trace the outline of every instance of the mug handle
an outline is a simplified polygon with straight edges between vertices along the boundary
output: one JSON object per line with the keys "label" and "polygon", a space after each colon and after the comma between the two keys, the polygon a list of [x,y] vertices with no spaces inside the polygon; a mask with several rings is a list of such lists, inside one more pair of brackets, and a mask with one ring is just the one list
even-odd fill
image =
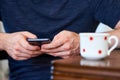
{"label": "mug handle", "polygon": [[117,46],[119,42],[118,38],[115,36],[110,36],[108,40],[108,43],[111,44],[112,42],[112,38],[115,42],[113,46],[112,44],[112,46],[108,51],[108,55],[110,55],[110,54]]}

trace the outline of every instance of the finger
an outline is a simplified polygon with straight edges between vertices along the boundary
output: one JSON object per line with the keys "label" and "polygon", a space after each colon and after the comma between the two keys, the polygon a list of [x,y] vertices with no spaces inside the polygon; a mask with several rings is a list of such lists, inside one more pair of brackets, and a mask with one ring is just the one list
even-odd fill
{"label": "finger", "polygon": [[14,51],[14,55],[17,57],[22,57],[27,58],[31,57],[31,55],[27,53],[30,52],[22,48],[24,50],[21,51],[20,49],[16,49],[16,51]]}
{"label": "finger", "polygon": [[66,58],[70,58],[72,56],[61,56],[61,58],[66,59]]}
{"label": "finger", "polygon": [[71,43],[65,43],[65,44],[57,48],[51,49],[45,49],[41,47],[41,51],[48,53],[54,53],[61,52],[65,51],[70,50],[74,47],[73,46]]}
{"label": "finger", "polygon": [[38,56],[40,55],[38,54],[27,55],[26,53],[22,53],[19,55],[16,56],[22,58],[27,58],[27,59]]}
{"label": "finger", "polygon": [[29,38],[37,38],[37,36],[27,31],[22,32],[20,33]]}
{"label": "finger", "polygon": [[38,46],[33,46],[29,44],[26,40],[22,40],[18,43],[25,49],[27,49],[33,51],[39,50],[41,48]]}
{"label": "finger", "polygon": [[47,53],[50,55],[58,57],[67,57],[68,55],[68,57],[72,56],[76,56],[80,55],[79,51],[81,50],[79,48],[75,48],[73,49],[69,49],[71,50],[64,51],[53,53]]}
{"label": "finger", "polygon": [[[17,56],[25,57],[29,57],[28,58],[33,56],[36,55],[40,55],[42,53],[40,49],[36,50],[32,50],[34,51],[26,49],[21,46],[22,45],[18,45],[14,47],[14,52],[17,53]],[[19,53],[21,54],[18,54]],[[25,54],[22,54],[23,53]]]}
{"label": "finger", "polygon": [[16,57],[20,58],[18,57],[22,58],[20,57],[25,58],[30,58],[32,56],[29,54],[23,53],[19,52],[21,53],[17,53],[16,56]]}
{"label": "finger", "polygon": [[31,57],[32,57],[36,55],[40,55],[44,53],[39,50],[37,51],[32,51],[29,53],[27,53],[31,55]]}
{"label": "finger", "polygon": [[[32,57],[33,56],[42,54],[41,50],[40,49],[38,50],[33,50],[35,51],[24,49],[26,48],[21,47],[18,49],[16,50],[20,52],[18,53],[23,53],[31,56]],[[21,56],[21,54],[17,55],[20,56]]]}
{"label": "finger", "polygon": [[27,59],[38,56],[42,53],[35,51],[37,52],[31,53],[27,54],[29,53],[18,52],[13,55],[15,55],[14,57],[15,59],[22,58],[26,58]]}
{"label": "finger", "polygon": [[56,39],[52,39],[54,40],[50,43],[48,44],[44,44],[43,43],[42,48],[47,49],[52,49],[57,48],[61,46],[67,42],[67,40],[59,39],[60,40]]}
{"label": "finger", "polygon": [[19,60],[26,60],[30,58],[21,57],[17,57],[12,59]]}
{"label": "finger", "polygon": [[52,53],[48,53],[48,54],[56,57],[69,56],[71,55],[71,52],[69,51],[65,51],[63,52]]}
{"label": "finger", "polygon": [[31,57],[31,56],[23,53],[17,52],[19,51],[14,51],[13,55],[12,53],[11,56],[12,58],[16,60],[19,60],[21,58],[26,58],[27,59]]}

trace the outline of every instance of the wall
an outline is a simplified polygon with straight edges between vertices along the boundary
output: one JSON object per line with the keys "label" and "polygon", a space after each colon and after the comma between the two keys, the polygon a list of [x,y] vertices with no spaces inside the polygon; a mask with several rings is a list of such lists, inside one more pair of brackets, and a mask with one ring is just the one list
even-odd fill
{"label": "wall", "polygon": [[4,32],[3,26],[1,21],[0,23],[0,32]]}
{"label": "wall", "polygon": [[[8,80],[9,67],[8,66],[8,60],[1,60],[0,63],[0,80]],[[0,32],[4,32],[3,26],[1,21],[0,23]],[[1,54],[1,53],[0,52],[0,54]]]}

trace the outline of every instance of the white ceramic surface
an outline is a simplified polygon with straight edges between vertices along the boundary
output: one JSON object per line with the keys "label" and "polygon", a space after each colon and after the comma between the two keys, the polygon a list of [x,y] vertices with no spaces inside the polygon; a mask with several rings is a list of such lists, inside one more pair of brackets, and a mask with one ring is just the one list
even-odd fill
{"label": "white ceramic surface", "polygon": [[[104,33],[80,33],[80,50],[81,56],[87,59],[98,60],[98,59],[102,59],[108,56],[109,54],[110,56],[111,51],[112,51],[116,48],[118,44],[118,40],[117,37],[113,36],[108,35],[110,34]],[[111,44],[111,40],[114,40],[115,42],[115,43],[109,50],[109,45]]]}

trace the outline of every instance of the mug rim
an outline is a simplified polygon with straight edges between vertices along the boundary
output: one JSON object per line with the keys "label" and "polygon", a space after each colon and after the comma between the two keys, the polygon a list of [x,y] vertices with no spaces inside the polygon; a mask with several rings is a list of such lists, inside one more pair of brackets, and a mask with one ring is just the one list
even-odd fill
{"label": "mug rim", "polygon": [[81,35],[111,35],[108,33],[78,33]]}

